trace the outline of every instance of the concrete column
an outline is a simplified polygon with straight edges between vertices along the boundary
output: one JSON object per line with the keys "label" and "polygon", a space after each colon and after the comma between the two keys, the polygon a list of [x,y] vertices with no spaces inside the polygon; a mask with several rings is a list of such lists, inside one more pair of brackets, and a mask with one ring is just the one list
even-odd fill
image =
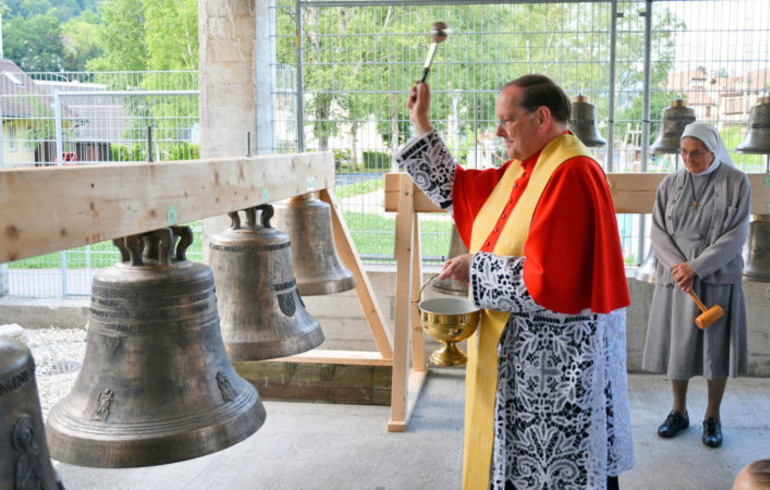
{"label": "concrete column", "polygon": [[[268,3],[261,0],[200,0],[198,4],[199,24],[199,55],[201,139],[200,150],[202,158],[215,158],[247,155],[247,132],[251,133],[251,143],[253,147],[257,139],[256,73],[255,68],[256,46],[256,4]],[[208,262],[208,245],[211,236],[218,233],[230,224],[225,216],[203,221],[204,262]]]}

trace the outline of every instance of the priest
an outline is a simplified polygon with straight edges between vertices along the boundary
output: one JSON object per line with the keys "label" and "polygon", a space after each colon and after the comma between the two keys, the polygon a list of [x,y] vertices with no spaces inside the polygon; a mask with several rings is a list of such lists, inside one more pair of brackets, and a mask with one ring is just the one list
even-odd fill
{"label": "priest", "polygon": [[478,331],[468,341],[464,444],[463,489],[618,488],[618,474],[633,467],[633,460],[626,367],[625,312],[629,299],[615,213],[605,174],[586,148],[568,130],[571,105],[564,91],[547,76],[528,74],[505,85],[496,99],[497,136],[504,140],[510,160],[499,168],[465,169],[455,161],[428,119],[431,97],[429,86],[419,82],[411,89],[407,104],[417,135],[397,154],[397,162],[432,201],[451,214],[469,253],[447,260],[439,278],[468,282],[471,298],[483,311]]}

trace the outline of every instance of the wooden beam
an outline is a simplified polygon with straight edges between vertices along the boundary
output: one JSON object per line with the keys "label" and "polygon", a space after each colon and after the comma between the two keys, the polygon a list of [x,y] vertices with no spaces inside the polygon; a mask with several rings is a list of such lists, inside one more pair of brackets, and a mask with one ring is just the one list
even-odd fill
{"label": "wooden beam", "polygon": [[333,190],[325,189],[320,192],[320,199],[330,205],[335,245],[339,253],[340,259],[349,270],[353,273],[356,280],[356,293],[368,324],[383,358],[393,360],[393,342],[391,334],[387,327],[387,320],[378,303],[372,286],[364,270],[363,264],[360,259],[349,231],[345,223],[344,218],[335,201]]}
{"label": "wooden beam", "polygon": [[[608,173],[607,178],[615,207],[616,213],[635,214],[648,214],[652,212],[657,186],[667,174],[661,173]],[[758,174],[752,173],[747,175],[751,184],[752,191],[751,214],[770,214],[770,174]],[[385,211],[399,212],[399,192],[401,179],[410,179],[406,173],[387,173],[385,177]],[[427,198],[420,190],[415,187],[414,206],[415,212],[442,212],[440,208],[431,202]]]}
{"label": "wooden beam", "polygon": [[393,366],[393,360],[384,358],[379,352],[359,351],[348,351],[317,349],[314,349],[306,352],[287,357],[268,360],[267,362],[317,363],[322,364],[356,365],[389,366]]}
{"label": "wooden beam", "polygon": [[329,187],[334,186],[334,169],[333,154],[326,152],[163,163],[116,164],[85,166],[0,169],[0,263],[12,261],[203,219]]}

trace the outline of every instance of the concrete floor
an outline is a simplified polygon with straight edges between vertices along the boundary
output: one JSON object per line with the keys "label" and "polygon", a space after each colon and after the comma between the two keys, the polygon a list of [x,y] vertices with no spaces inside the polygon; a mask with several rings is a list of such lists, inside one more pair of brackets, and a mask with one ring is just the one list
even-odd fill
{"label": "concrete floor", "polygon": [[[260,430],[243,442],[213,454],[187,461],[163,466],[128,469],[97,469],[61,464],[56,467],[68,490],[91,489],[256,489],[460,489],[462,455],[464,370],[432,369],[419,399],[406,433],[387,433],[388,407],[266,402],[267,420]],[[657,438],[656,429],[670,408],[670,384],[664,377],[651,375],[629,375],[636,468],[620,476],[622,489],[730,489],[735,476],[742,467],[753,460],[770,457],[770,378],[741,378],[729,381],[722,409],[724,444],[720,449],[709,449],[700,442],[700,424],[706,401],[705,381],[699,378],[692,380],[689,398],[690,429],[671,440]]]}

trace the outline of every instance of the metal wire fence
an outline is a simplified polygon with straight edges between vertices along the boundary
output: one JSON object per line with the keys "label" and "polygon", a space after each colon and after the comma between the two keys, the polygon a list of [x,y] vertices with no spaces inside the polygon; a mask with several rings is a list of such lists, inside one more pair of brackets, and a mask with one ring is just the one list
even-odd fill
{"label": "metal wire fence", "polygon": [[[608,145],[592,150],[607,172],[671,172],[680,164],[675,154],[651,155],[648,149],[659,129],[661,112],[674,99],[684,99],[700,121],[716,124],[731,151],[744,137],[751,107],[770,87],[770,2],[763,0],[721,0],[493,1],[273,0],[271,9],[275,27],[270,48],[276,52],[274,97],[275,152],[330,150],[335,153],[338,199],[359,252],[365,262],[392,262],[394,217],[382,211],[382,172],[394,170],[393,155],[413,135],[406,105],[407,91],[420,76],[429,44],[431,23],[440,19],[450,26],[449,38],[439,46],[428,80],[433,92],[431,120],[459,162],[474,169],[500,165],[505,157],[495,134],[494,102],[498,90],[505,82],[527,73],[546,73],[563,86],[570,96],[585,95],[596,107],[596,128]],[[197,157],[198,105],[196,72],[23,74],[0,61],[3,165],[76,164],[129,160],[177,160]],[[11,295],[50,296],[89,294],[91,272],[117,260],[109,244],[10,264]],[[421,215],[423,256],[436,264],[448,254],[451,222],[443,215]],[[646,255],[649,219],[636,215],[617,215],[626,263],[636,264]],[[767,171],[767,156],[732,154],[738,167],[748,172]],[[22,274],[46,275],[50,289],[30,293],[22,286],[32,280]]]}

